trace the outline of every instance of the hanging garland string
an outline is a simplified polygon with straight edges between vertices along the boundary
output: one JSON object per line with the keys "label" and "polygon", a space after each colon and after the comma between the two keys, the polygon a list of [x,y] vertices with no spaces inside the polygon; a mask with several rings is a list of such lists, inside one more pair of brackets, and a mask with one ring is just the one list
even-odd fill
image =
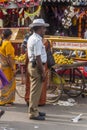
{"label": "hanging garland string", "polygon": [[41,10],[41,6],[39,6],[37,10],[35,12],[31,13],[30,13],[26,11],[24,11],[25,13],[28,17],[37,15],[40,11]]}

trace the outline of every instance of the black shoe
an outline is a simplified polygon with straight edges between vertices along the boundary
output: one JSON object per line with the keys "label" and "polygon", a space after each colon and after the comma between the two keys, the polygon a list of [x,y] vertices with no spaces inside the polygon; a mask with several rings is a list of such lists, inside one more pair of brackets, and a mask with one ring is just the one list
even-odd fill
{"label": "black shoe", "polygon": [[39,115],[42,116],[46,116],[46,113],[42,112],[39,112]]}
{"label": "black shoe", "polygon": [[40,115],[36,117],[30,117],[30,119],[37,120],[45,120],[45,117],[44,116],[40,116]]}
{"label": "black shoe", "polygon": [[5,112],[6,111],[2,110],[0,112],[0,119],[2,116]]}

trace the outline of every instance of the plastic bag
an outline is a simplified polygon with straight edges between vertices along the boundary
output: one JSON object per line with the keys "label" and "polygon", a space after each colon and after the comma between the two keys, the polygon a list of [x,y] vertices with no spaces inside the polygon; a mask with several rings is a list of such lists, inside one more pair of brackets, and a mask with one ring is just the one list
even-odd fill
{"label": "plastic bag", "polygon": [[53,82],[54,84],[58,84],[58,85],[62,83],[63,84],[65,84],[65,81],[62,77],[58,78],[57,76],[53,76]]}

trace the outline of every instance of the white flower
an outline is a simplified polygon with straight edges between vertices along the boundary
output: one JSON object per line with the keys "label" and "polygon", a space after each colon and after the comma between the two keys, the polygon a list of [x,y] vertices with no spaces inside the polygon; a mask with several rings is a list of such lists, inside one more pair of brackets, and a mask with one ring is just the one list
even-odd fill
{"label": "white flower", "polygon": [[68,12],[65,8],[64,15],[67,15],[68,13]]}

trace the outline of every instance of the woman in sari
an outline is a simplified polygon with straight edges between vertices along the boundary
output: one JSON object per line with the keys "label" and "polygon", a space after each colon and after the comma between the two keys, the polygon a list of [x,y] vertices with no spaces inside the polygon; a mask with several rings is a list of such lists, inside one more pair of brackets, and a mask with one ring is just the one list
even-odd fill
{"label": "woman in sari", "polygon": [[12,35],[12,31],[9,29],[5,29],[2,34],[2,36],[0,40],[0,62],[2,67],[1,68],[8,81],[11,83],[5,87],[3,87],[0,91],[0,105],[13,104],[13,103],[15,100],[15,91],[16,87],[15,74],[16,70],[14,57],[15,57],[14,49],[10,41],[11,35]]}

